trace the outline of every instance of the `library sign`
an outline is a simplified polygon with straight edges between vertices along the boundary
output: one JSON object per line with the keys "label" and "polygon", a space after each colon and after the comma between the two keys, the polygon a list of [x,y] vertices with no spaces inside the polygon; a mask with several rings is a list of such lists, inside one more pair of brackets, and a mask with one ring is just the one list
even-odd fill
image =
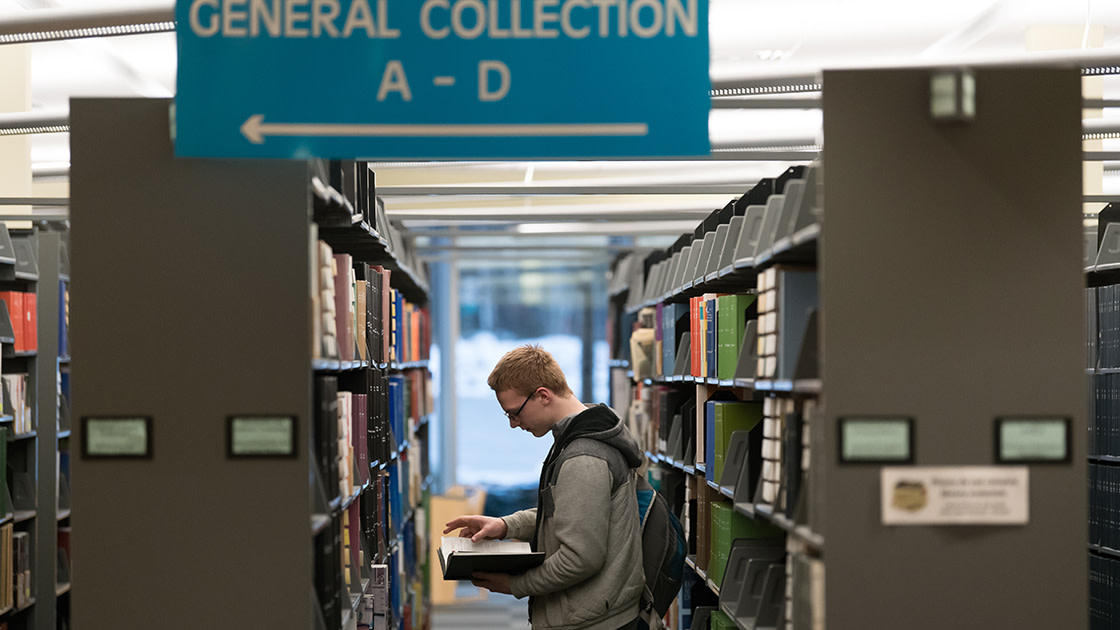
{"label": "library sign", "polygon": [[709,154],[708,0],[177,0],[178,75],[174,119],[176,155],[188,157],[247,157],[389,159],[511,159],[665,157]]}

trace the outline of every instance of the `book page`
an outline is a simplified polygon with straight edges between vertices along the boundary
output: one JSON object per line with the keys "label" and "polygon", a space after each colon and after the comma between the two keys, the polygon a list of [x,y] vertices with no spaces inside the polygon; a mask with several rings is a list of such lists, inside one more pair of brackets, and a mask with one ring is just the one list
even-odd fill
{"label": "book page", "polygon": [[531,544],[524,542],[501,540],[486,540],[475,543],[466,537],[452,537],[446,536],[441,538],[441,547],[446,555],[455,552],[498,553],[531,553]]}

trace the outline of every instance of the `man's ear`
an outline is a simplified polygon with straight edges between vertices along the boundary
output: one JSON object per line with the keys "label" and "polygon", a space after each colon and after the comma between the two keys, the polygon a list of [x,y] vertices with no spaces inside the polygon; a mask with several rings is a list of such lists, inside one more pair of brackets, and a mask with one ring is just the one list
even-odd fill
{"label": "man's ear", "polygon": [[540,403],[546,405],[550,404],[551,402],[555,400],[555,394],[551,390],[546,387],[539,387],[536,394],[540,396]]}

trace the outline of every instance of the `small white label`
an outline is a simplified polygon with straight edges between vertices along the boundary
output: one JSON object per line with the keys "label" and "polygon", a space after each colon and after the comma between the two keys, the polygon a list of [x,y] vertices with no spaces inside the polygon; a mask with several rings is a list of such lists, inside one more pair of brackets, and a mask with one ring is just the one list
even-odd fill
{"label": "small white label", "polygon": [[881,471],[881,509],[883,525],[1003,525],[1026,524],[1029,520],[1029,472],[1027,467],[884,467]]}

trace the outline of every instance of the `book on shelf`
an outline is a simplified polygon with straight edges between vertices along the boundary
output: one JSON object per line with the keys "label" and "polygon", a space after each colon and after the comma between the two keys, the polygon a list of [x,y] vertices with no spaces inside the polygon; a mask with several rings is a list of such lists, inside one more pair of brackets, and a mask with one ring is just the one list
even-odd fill
{"label": "book on shelf", "polygon": [[727,501],[713,500],[709,508],[710,519],[710,555],[708,567],[709,576],[717,586],[721,586],[734,541],[738,539],[773,539],[777,541],[784,540],[784,531],[777,527],[761,520],[752,518],[735,511],[733,505]]}
{"label": "book on shelf", "polygon": [[361,394],[355,393],[352,398],[353,405],[354,421],[352,433],[352,441],[353,449],[356,453],[357,467],[359,475],[355,482],[361,485],[368,483],[370,478],[370,465],[368,445],[368,394]]}
{"label": "book on shelf", "polygon": [[714,444],[713,459],[708,469],[713,472],[708,478],[717,483],[723,478],[723,467],[726,457],[732,433],[736,431],[751,431],[762,422],[763,414],[763,407],[762,403],[731,401],[716,401],[712,404],[714,433],[710,438]]}
{"label": "book on shelf", "polygon": [[313,358],[338,358],[338,350],[334,271],[334,255],[330,245],[319,239],[315,244],[315,261],[313,265],[311,307],[313,312]]}
{"label": "book on shelf", "polygon": [[702,310],[703,299],[701,295],[689,298],[690,327],[689,327],[691,343],[690,348],[690,375],[695,377],[702,376],[702,351],[704,347],[702,325]]}
{"label": "book on shelf", "polygon": [[334,257],[333,277],[334,293],[334,307],[338,346],[338,358],[343,361],[349,361],[354,360],[354,324],[355,318],[352,259],[351,255],[335,253]]}
{"label": "book on shelf", "polygon": [[722,381],[736,378],[736,370],[741,352],[746,341],[747,321],[757,318],[757,295],[749,294],[726,294],[718,297],[717,311],[718,323],[717,339],[716,376]]}
{"label": "book on shelf", "polygon": [[15,604],[17,608],[23,608],[31,604],[31,578],[30,533],[21,531],[17,531],[12,533],[12,541],[13,549],[12,553],[15,588]]}
{"label": "book on shelf", "polygon": [[704,309],[702,326],[704,331],[704,352],[702,360],[703,364],[702,376],[706,378],[716,377],[717,337],[718,316],[717,309],[718,293],[706,293],[702,296]]}
{"label": "book on shelf", "polygon": [[505,540],[491,540],[472,542],[468,537],[441,537],[441,542],[438,552],[442,573],[445,580],[469,580],[473,572],[520,574],[543,563],[545,556],[544,552],[534,552],[529,543]]}
{"label": "book on shelf", "polygon": [[330,375],[316,375],[314,391],[316,401],[314,424],[315,448],[314,450],[320,478],[329,496],[326,497],[329,502],[338,488],[338,408],[339,403],[337,377]]}
{"label": "book on shelf", "polygon": [[328,629],[341,627],[342,613],[342,603],[341,599],[342,583],[341,533],[336,517],[331,517],[331,523],[315,536],[314,585],[321,613]]}
{"label": "book on shelf", "polygon": [[354,306],[355,320],[355,340],[357,352],[357,359],[364,362],[369,360],[369,345],[367,320],[368,312],[367,300],[369,293],[366,279],[356,279],[354,283],[354,294],[355,302]]}
{"label": "book on shelf", "polygon": [[15,590],[14,577],[13,544],[13,524],[9,521],[0,526],[0,609],[6,610],[14,607]]}
{"label": "book on shelf", "polygon": [[698,424],[700,431],[697,436],[697,444],[702,443],[704,447],[697,457],[697,464],[703,464],[709,481],[718,482],[719,478],[714,475],[717,448],[716,441],[716,408],[721,403],[737,403],[741,402],[732,392],[724,390],[716,390],[704,403],[700,410],[703,415],[703,422]]}
{"label": "book on shelf", "polygon": [[381,308],[379,320],[380,324],[380,336],[382,345],[381,354],[379,358],[380,362],[387,363],[392,360],[393,332],[392,316],[394,299],[390,283],[392,270],[379,266],[374,268],[381,277],[380,293],[381,301]]}
{"label": "book on shelf", "polygon": [[352,438],[353,422],[353,394],[348,391],[340,391],[336,393],[337,401],[336,413],[337,437],[335,445],[335,455],[337,462],[339,497],[347,497],[352,493],[354,485],[353,472],[353,464],[354,458]]}
{"label": "book on shelf", "polygon": [[0,298],[6,305],[12,327],[14,339],[14,351],[19,352],[24,352],[28,350],[28,342],[27,338],[29,333],[26,322],[25,301],[29,294],[19,291],[0,291]]}

